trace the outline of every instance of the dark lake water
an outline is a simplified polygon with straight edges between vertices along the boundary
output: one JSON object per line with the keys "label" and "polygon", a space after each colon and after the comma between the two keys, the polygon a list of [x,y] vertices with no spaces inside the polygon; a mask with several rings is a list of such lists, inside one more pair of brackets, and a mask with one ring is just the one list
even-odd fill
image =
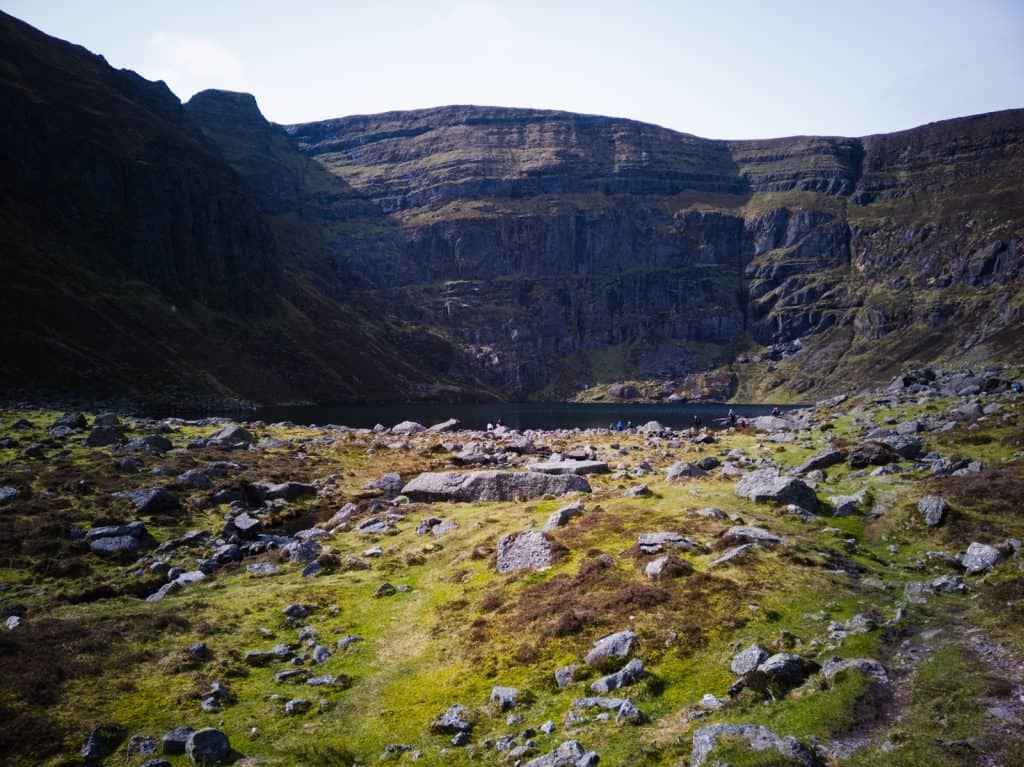
{"label": "dark lake water", "polygon": [[[693,425],[694,415],[699,415],[705,426],[719,427],[731,407],[740,418],[771,414],[773,405],[715,404],[604,404],[549,403],[473,404],[399,404],[355,405],[272,406],[257,409],[252,417],[267,422],[289,421],[305,425],[335,424],[358,428],[371,428],[379,423],[389,427],[405,420],[412,420],[428,426],[452,418],[458,419],[464,428],[481,429],[500,420],[506,426],[516,429],[607,428],[621,420],[624,426],[630,421],[637,427],[653,419],[670,428],[687,428]],[[779,406],[784,411],[793,406]]]}

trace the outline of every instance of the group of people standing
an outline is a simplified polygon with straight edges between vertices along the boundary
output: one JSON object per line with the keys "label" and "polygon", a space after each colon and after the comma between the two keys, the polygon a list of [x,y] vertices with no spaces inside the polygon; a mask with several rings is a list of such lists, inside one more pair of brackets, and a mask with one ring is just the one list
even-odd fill
{"label": "group of people standing", "polygon": [[[726,417],[721,419],[715,419],[731,428],[746,428],[747,424],[747,419],[738,416],[734,410],[730,408]],[[633,426],[632,421],[625,421],[620,420],[613,424],[609,424],[609,431],[614,431],[621,432],[625,430],[632,430]],[[693,418],[692,427],[694,431],[698,431],[704,428],[704,422],[699,414],[694,414]],[[781,417],[781,411],[779,407],[775,405],[770,414],[775,417]]]}

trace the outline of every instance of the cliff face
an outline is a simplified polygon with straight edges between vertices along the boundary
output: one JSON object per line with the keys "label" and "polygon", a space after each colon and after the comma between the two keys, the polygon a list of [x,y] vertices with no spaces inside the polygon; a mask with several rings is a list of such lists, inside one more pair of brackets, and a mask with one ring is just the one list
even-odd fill
{"label": "cliff face", "polygon": [[100,58],[0,14],[0,225],[10,246],[11,291],[4,308],[5,377],[19,385],[58,384],[81,390],[173,387],[266,399],[353,399],[570,396],[628,379],[642,382],[645,393],[664,396],[710,387],[719,396],[802,398],[885,378],[905,360],[994,359],[1024,350],[1021,235],[1024,228],[1024,109],[952,120],[894,134],[861,138],[799,137],[754,141],[714,141],[627,120],[550,111],[461,106],[353,117],[285,127],[268,124],[251,95],[207,90],[183,105],[163,86],[111,68]]}
{"label": "cliff face", "polygon": [[[449,384],[433,370],[447,365],[448,346],[420,329],[393,324],[385,307],[350,296],[325,258],[316,214],[321,197],[338,207],[344,185],[295,151],[285,132],[266,123],[249,95],[196,101],[191,107],[203,120],[203,127],[165,86],[109,67],[100,56],[50,37],[0,13],[0,231],[4,252],[4,299],[0,304],[0,388],[37,394],[126,395],[141,399],[193,398],[196,394],[269,400],[390,398],[439,395]],[[248,126],[236,146],[212,129],[219,106],[226,102],[234,130]],[[405,344],[418,349],[395,360],[393,350]]]}
{"label": "cliff face", "polygon": [[560,393],[619,378],[681,378],[731,361],[746,345],[787,345],[783,357],[748,369],[759,395],[818,391],[884,375],[900,360],[885,352],[871,359],[869,345],[900,338],[922,360],[947,357],[1018,324],[1024,111],[953,120],[895,134],[862,138],[799,137],[758,141],[712,141],[625,120],[534,110],[449,107],[422,111],[346,118],[286,128],[302,151],[377,207],[375,216],[337,217],[330,226],[335,254],[408,318],[437,327],[478,362],[473,372],[514,397],[536,392]]}

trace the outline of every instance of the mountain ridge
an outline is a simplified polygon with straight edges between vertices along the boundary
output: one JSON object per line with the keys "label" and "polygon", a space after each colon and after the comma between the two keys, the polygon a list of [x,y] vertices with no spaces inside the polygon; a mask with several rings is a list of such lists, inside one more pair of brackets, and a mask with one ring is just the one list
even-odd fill
{"label": "mountain ridge", "polygon": [[[634,120],[556,111],[459,105],[280,126],[265,120],[254,96],[210,89],[181,104],[168,90],[5,16],[0,27],[7,56],[0,97],[12,115],[4,130],[2,214],[17,278],[4,323],[9,354],[2,371],[13,384],[76,392],[174,391],[260,400],[615,398],[615,392],[651,399],[694,397],[804,399],[891,377],[909,354],[919,364],[1010,357],[1021,349],[1024,109],[943,120],[901,132],[860,137],[795,137],[739,141],[707,139]],[[59,279],[39,271],[40,250],[51,255]],[[55,141],[36,128],[64,117]]]}

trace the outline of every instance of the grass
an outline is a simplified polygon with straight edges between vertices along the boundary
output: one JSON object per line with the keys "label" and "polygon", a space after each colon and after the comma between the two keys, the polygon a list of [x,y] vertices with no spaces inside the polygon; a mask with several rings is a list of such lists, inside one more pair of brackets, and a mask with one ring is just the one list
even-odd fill
{"label": "grass", "polygon": [[[494,572],[493,551],[500,535],[542,525],[563,498],[517,503],[412,505],[395,535],[368,537],[345,531],[326,543],[339,557],[358,556],[375,543],[384,550],[369,569],[303,579],[294,565],[267,579],[250,578],[237,564],[159,604],[109,594],[100,587],[132,583],[128,563],[102,561],[62,540],[57,531],[69,522],[85,527],[99,519],[130,519],[133,513],[108,495],[120,485],[167,484],[167,478],[117,474],[108,452],[87,449],[73,436],[56,462],[23,460],[20,445],[41,439],[56,413],[9,411],[0,415],[0,429],[20,442],[3,454],[5,479],[32,495],[0,509],[4,530],[1,611],[26,616],[24,628],[0,636],[0,666],[9,682],[0,698],[14,764],[56,765],[78,749],[92,725],[118,723],[129,734],[159,735],[174,726],[221,726],[238,751],[272,765],[374,762],[388,744],[403,743],[422,753],[422,764],[468,765],[493,758],[479,743],[551,720],[556,733],[537,737],[539,753],[570,737],[601,753],[604,763],[675,764],[688,756],[693,729],[712,722],[761,723],[781,734],[822,741],[857,728],[875,694],[863,675],[847,672],[826,686],[818,678],[770,701],[747,690],[721,711],[689,721],[703,694],[724,696],[733,679],[727,664],[736,650],[756,641],[773,651],[795,651],[820,664],[830,656],[892,658],[899,635],[882,629],[834,641],[827,625],[866,612],[881,624],[895,615],[904,582],[926,576],[903,568],[933,549],[954,547],[977,536],[1024,536],[1024,522],[1004,500],[1019,495],[1020,461],[1003,461],[1017,448],[1014,423],[991,420],[979,432],[957,431],[927,438],[929,446],[982,458],[994,466],[983,475],[920,486],[918,476],[856,477],[844,463],[828,469],[818,497],[869,489],[887,512],[806,522],[736,496],[729,481],[713,478],[667,483],[658,474],[642,478],[656,491],[651,498],[623,498],[624,481],[598,476],[584,514],[551,534],[568,552],[551,569],[501,576]],[[256,425],[257,438],[285,439],[287,447],[234,453],[200,449],[143,462],[169,464],[176,473],[214,459],[236,460],[245,466],[226,482],[337,477],[318,499],[297,504],[279,518],[325,519],[375,477],[391,469],[406,475],[443,466],[443,454],[429,451],[429,439],[408,451],[372,447],[373,436],[280,425]],[[985,729],[983,712],[969,704],[986,674],[962,647],[950,642],[918,670],[901,724],[884,726],[849,764],[879,763],[883,741],[899,741],[892,764],[925,764],[938,752],[927,723],[945,717],[956,740],[976,738]],[[604,451],[612,438],[631,450],[620,459],[631,467],[646,458],[657,466],[738,449],[793,467],[819,448],[819,438],[850,442],[868,425],[942,411],[942,402],[892,408],[850,401],[828,418],[832,426],[781,446],[750,433],[727,433],[718,445],[669,448],[634,434],[584,437]],[[623,691],[648,718],[642,725],[566,721],[574,703],[601,672],[593,669],[567,690],[556,689],[553,670],[581,659],[596,638],[627,627],[636,631],[648,679]],[[292,601],[313,606],[309,620],[326,647],[350,632],[364,638],[309,671],[351,677],[351,686],[317,688],[273,682],[274,668],[247,666],[243,653],[298,639],[280,611]],[[977,586],[979,599],[943,598],[958,611],[944,616],[911,606],[911,619],[942,628],[968,620],[1019,651],[1020,574],[1011,561]],[[785,536],[792,546],[752,551],[741,566],[711,568],[717,535],[731,525],[692,513],[708,505]],[[654,530],[673,530],[707,543],[707,550],[680,553],[694,568],[693,575],[656,583],[645,579],[636,536]],[[471,748],[442,750],[448,738],[429,733],[429,723],[453,702],[463,702],[479,715]],[[219,529],[225,508],[202,508],[200,492],[183,494],[188,512],[183,519],[145,520],[158,541],[190,528]],[[925,488],[947,494],[958,515],[949,529],[926,530],[916,516],[916,501]],[[511,726],[487,702],[494,685],[515,686],[528,694],[521,725]],[[199,695],[216,679],[228,688],[232,699],[218,714],[199,711]],[[455,521],[456,530],[438,539],[415,535],[416,520],[429,514]],[[175,444],[186,444],[218,428],[182,423],[169,435]],[[294,696],[312,701],[309,713],[286,717],[283,703]],[[188,658],[186,647],[205,640],[214,656],[202,664]],[[569,434],[548,436],[552,449],[565,451],[585,438]],[[406,590],[379,600],[372,593],[385,580]],[[10,429],[12,422],[26,416],[37,425],[25,433]],[[733,746],[723,744],[721,754],[743,764]],[[64,563],[65,571],[38,568],[43,560]],[[95,486],[91,494],[77,492],[80,479]],[[967,764],[946,754],[934,764]],[[889,585],[882,590],[863,582],[871,577]]]}

